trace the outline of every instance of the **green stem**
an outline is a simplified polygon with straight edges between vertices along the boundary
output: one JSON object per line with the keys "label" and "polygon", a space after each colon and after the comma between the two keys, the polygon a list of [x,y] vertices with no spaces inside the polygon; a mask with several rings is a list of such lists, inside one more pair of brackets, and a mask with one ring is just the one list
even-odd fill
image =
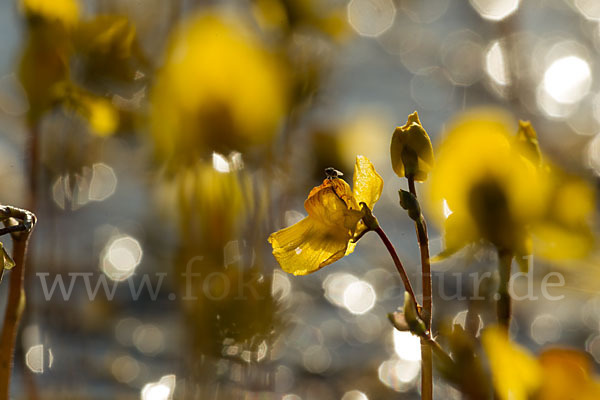
{"label": "green stem", "polygon": [[498,292],[496,296],[497,319],[499,323],[507,332],[510,326],[511,314],[511,300],[509,292],[509,284],[513,255],[511,251],[500,249],[498,250],[499,266],[499,283]]}
{"label": "green stem", "polygon": [[[422,318],[426,326],[428,331],[431,331],[433,303],[432,300],[432,283],[431,270],[428,235],[426,222],[422,215],[415,223],[416,233],[420,251],[422,272],[423,302],[423,307]],[[430,400],[433,398],[433,376],[432,351],[430,346],[423,340],[421,341],[422,361],[422,373],[421,378],[422,400]],[[410,193],[417,199],[415,183],[413,176],[409,175],[407,178]]]}

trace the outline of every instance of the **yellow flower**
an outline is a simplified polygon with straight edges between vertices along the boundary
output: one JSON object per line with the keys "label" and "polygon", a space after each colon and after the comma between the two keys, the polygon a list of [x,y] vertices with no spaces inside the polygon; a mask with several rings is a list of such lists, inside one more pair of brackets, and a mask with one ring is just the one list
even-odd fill
{"label": "yellow flower", "polygon": [[233,169],[229,172],[220,172],[215,169],[212,163],[205,161],[199,161],[184,168],[179,169],[167,179],[163,179],[157,187],[157,196],[160,200],[159,208],[164,212],[164,217],[178,220],[182,241],[201,241],[203,247],[210,249],[221,249],[230,241],[238,237],[241,229],[247,221],[248,217],[257,212],[253,197],[259,193],[250,192],[250,188],[254,188],[250,177],[245,170]]}
{"label": "yellow flower", "polygon": [[437,165],[431,176],[429,195],[435,215],[444,225],[445,251],[442,255],[449,255],[468,244],[484,239],[501,249],[509,250],[518,255],[531,254],[531,244],[528,226],[542,215],[547,202],[548,183],[546,177],[513,145],[512,130],[509,117],[500,111],[488,110],[466,114],[453,123],[438,151]]}
{"label": "yellow flower", "polygon": [[527,400],[537,391],[541,383],[542,377],[542,372],[540,367],[535,358],[529,354],[526,350],[510,342],[507,332],[503,328],[496,326],[486,328],[482,335],[482,342],[485,351],[488,357],[492,374],[492,380],[497,394],[501,400]]}
{"label": "yellow flower", "polygon": [[535,132],[529,123],[521,122],[515,139],[510,116],[499,110],[480,110],[465,114],[452,123],[438,151],[437,168],[432,172],[428,196],[434,216],[444,225],[445,249],[440,256],[447,256],[470,244],[482,239],[494,245],[499,249],[512,252],[523,268],[527,265],[523,257],[533,252],[545,258],[552,259],[582,258],[593,248],[594,239],[588,224],[589,217],[593,212],[595,203],[593,190],[581,179],[566,174],[542,159]]}
{"label": "yellow flower", "polygon": [[543,373],[543,384],[538,396],[539,400],[562,400],[566,399],[589,400],[593,400],[600,399],[600,381],[592,376],[593,366],[588,355],[579,351],[555,348],[546,350],[540,354],[539,359]]}
{"label": "yellow flower", "polygon": [[79,3],[75,0],[55,0],[51,1],[47,0],[20,0],[19,5],[21,10],[30,18],[41,18],[50,21],[57,21],[66,26],[71,26],[77,23],[79,16]]}
{"label": "yellow flower", "polygon": [[277,130],[285,113],[287,100],[287,81],[282,67],[276,58],[265,49],[259,39],[245,29],[241,19],[226,20],[216,15],[204,14],[193,18],[178,29],[170,40],[164,66],[158,73],[151,97],[153,108],[151,126],[157,156],[162,160],[183,164],[194,162],[198,155],[205,155],[215,151],[226,153],[232,150],[243,150],[250,145],[267,143]]}
{"label": "yellow flower", "polygon": [[268,240],[272,244],[273,254],[284,271],[296,275],[306,275],[334,262],[354,251],[355,244],[351,240],[355,234],[362,232],[366,228],[361,220],[364,214],[360,211],[360,203],[364,202],[371,210],[381,194],[383,186],[383,181],[374,168],[371,162],[364,156],[357,156],[354,170],[353,191],[345,181],[339,178],[325,179],[321,185],[313,188],[304,204],[308,216],[294,225],[271,234]]}
{"label": "yellow flower", "polygon": [[588,356],[584,353],[578,351],[555,348],[543,351],[537,359],[525,349],[511,342],[505,330],[499,327],[495,326],[486,329],[482,336],[482,343],[490,363],[493,383],[497,394],[501,400],[525,400],[533,398],[540,400],[561,400],[566,399],[589,400],[600,398],[600,383],[592,374],[593,368]]}
{"label": "yellow flower", "polygon": [[431,142],[428,135],[421,125],[417,112],[408,116],[407,122],[404,126],[396,128],[393,134],[390,149],[392,165],[395,172],[399,177],[411,176],[417,181],[425,181],[434,164],[434,156]]}

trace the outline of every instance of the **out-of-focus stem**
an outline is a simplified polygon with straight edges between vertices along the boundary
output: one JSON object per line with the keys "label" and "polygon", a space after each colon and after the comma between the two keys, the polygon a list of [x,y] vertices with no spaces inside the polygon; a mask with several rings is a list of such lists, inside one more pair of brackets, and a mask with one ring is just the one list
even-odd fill
{"label": "out-of-focus stem", "polygon": [[27,230],[22,232],[13,233],[12,237],[13,241],[13,258],[15,265],[10,272],[9,291],[4,320],[2,327],[0,346],[0,396],[5,399],[9,399],[10,383],[15,343],[19,325],[25,305],[25,299],[24,282],[27,245],[31,230]]}
{"label": "out-of-focus stem", "polygon": [[497,318],[499,325],[508,331],[510,326],[511,314],[511,301],[509,291],[508,289],[513,255],[511,251],[499,249],[498,251],[499,283],[496,306],[497,308]]}
{"label": "out-of-focus stem", "polygon": [[[422,271],[423,303],[422,318],[428,331],[431,331],[432,317],[432,283],[428,236],[426,222],[422,215],[415,221],[416,233],[420,251]],[[422,363],[422,372],[421,379],[422,399],[429,400],[433,399],[433,376],[432,353],[430,346],[423,340],[421,341]],[[412,175],[408,175],[407,178],[410,193],[417,199],[415,183],[414,179]]]}

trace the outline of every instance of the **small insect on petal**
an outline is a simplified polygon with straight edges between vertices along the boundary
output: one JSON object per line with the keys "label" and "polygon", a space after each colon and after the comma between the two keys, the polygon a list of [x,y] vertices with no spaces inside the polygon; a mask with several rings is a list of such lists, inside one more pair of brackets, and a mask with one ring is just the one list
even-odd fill
{"label": "small insect on petal", "polygon": [[331,167],[329,167],[325,169],[325,174],[328,180],[329,179],[334,179],[342,177],[344,175],[342,172]]}

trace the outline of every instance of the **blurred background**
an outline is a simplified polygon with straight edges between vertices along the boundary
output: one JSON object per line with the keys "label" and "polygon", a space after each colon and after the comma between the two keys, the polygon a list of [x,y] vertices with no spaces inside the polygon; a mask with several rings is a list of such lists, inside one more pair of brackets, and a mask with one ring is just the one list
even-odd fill
{"label": "blurred background", "polygon": [[[323,169],[332,165],[350,179],[356,154],[368,156],[386,183],[375,212],[400,254],[418,293],[420,268],[414,226],[397,204],[397,190],[406,185],[393,174],[389,158],[390,134],[416,109],[436,148],[446,123],[456,114],[476,106],[498,106],[535,125],[543,151],[554,162],[597,185],[600,168],[600,3],[592,0],[327,0],[200,1],[196,0],[2,0],[0,12],[0,203],[35,210],[39,220],[31,241],[26,281],[28,301],[18,339],[12,390],[13,399],[273,399],[296,400],[419,398],[419,341],[408,333],[394,331],[386,315],[403,304],[403,286],[377,237],[366,235],[355,253],[308,277],[294,277],[281,271],[266,240],[269,234],[303,218],[306,194],[324,178]],[[512,334],[534,352],[549,342],[582,349],[600,363],[600,302],[597,265],[589,260],[559,267],[566,278],[563,301],[516,301]],[[464,321],[470,287],[465,287],[469,273],[494,269],[493,256],[483,249],[466,260],[450,260],[434,265],[435,321]],[[458,391],[436,379],[436,398],[460,398]],[[440,227],[430,226],[432,254],[441,251]],[[534,259],[536,279],[556,267]],[[5,309],[8,280],[0,283],[0,310]]]}

